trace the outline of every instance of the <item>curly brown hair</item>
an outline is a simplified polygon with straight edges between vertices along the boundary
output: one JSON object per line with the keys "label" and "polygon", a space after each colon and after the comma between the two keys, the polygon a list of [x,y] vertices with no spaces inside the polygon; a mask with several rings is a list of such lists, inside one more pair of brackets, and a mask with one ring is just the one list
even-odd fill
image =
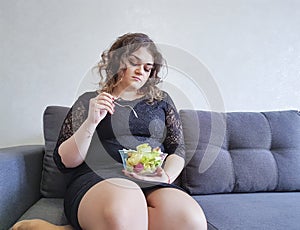
{"label": "curly brown hair", "polygon": [[145,47],[152,56],[154,61],[152,70],[151,70],[149,78],[142,88],[137,93],[147,96],[148,102],[152,103],[155,100],[163,100],[163,93],[157,86],[158,83],[161,82],[162,78],[158,76],[158,74],[163,66],[167,67],[165,59],[164,59],[154,43],[146,34],[140,33],[128,33],[119,37],[112,45],[109,50],[104,51],[101,56],[101,59],[97,65],[98,70],[101,78],[99,83],[100,89],[99,91],[102,92],[112,93],[114,89],[121,80],[127,67],[125,62],[132,53],[136,51],[141,47]]}

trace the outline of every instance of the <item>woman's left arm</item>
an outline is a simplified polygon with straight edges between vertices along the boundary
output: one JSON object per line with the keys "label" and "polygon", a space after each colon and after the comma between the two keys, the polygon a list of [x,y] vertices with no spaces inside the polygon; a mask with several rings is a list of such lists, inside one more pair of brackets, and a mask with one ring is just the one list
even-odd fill
{"label": "woman's left arm", "polygon": [[182,170],[185,162],[183,158],[175,154],[171,154],[166,160],[165,163],[164,168],[163,168],[168,178],[168,182],[171,183],[173,183],[177,177],[178,177]]}
{"label": "woman's left arm", "polygon": [[158,181],[168,183],[173,183],[179,175],[184,167],[185,161],[185,155],[184,140],[181,120],[174,103],[170,96],[166,92],[163,104],[164,102],[164,108],[166,116],[165,119],[166,135],[164,141],[163,140],[164,152],[169,154],[165,161],[163,170],[158,170],[157,176],[151,177],[146,177],[142,178],[145,180]]}
{"label": "woman's left arm", "polygon": [[185,152],[183,132],[181,120],[179,114],[173,101],[170,96],[166,92],[164,101],[165,105],[164,107],[166,116],[165,120],[166,130],[166,134],[165,139],[163,143],[165,149],[164,149],[166,153],[171,154],[167,158],[164,165],[164,170],[166,174],[169,178],[170,183],[174,182],[181,172],[184,166],[185,162]]}

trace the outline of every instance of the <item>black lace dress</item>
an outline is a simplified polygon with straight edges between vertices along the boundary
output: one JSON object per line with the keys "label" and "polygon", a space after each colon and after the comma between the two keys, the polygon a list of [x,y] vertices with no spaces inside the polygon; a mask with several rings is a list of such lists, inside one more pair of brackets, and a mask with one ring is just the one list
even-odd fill
{"label": "black lace dress", "polygon": [[131,101],[126,101],[121,99],[117,102],[122,105],[130,105],[138,115],[138,119],[129,107],[122,107],[115,104],[115,111],[113,115],[107,114],[105,118],[100,122],[94,134],[84,163],[75,168],[66,168],[62,162],[58,151],[59,145],[74,134],[74,133],[87,118],[90,99],[97,96],[97,92],[87,92],[80,96],[68,113],[63,123],[54,153],[54,160],[58,168],[70,178],[67,185],[67,189],[64,201],[65,212],[66,216],[75,229],[80,229],[77,217],[77,211],[81,200],[84,194],[95,184],[105,179],[115,177],[126,178],[134,181],[140,186],[143,192],[162,187],[172,187],[179,188],[174,185],[163,183],[153,183],[132,179],[125,176],[122,172],[122,161],[118,151],[120,149],[135,149],[136,146],[143,143],[148,143],[153,147],[159,146],[163,151],[169,154],[176,154],[184,158],[185,156],[183,140],[182,127],[178,113],[170,96],[164,92],[164,99],[160,101],[154,101],[151,105],[146,98],[142,98]]}

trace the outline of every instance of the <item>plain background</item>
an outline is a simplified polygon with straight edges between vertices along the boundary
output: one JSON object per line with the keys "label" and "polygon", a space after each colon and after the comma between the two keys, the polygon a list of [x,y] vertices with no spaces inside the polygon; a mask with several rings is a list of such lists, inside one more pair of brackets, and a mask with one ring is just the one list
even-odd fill
{"label": "plain background", "polygon": [[[166,54],[179,61],[181,57],[179,50],[191,58],[184,59],[187,63],[182,70],[175,64],[169,68],[169,73],[162,87],[169,91],[179,109],[185,108],[232,111],[263,111],[293,109],[300,109],[300,1],[294,0],[187,0],[183,1],[177,0],[146,1],[134,0],[121,1],[111,0],[107,1],[99,0],[1,0],[0,5],[0,64],[1,120],[0,147],[28,144],[43,144],[42,115],[47,105],[63,105],[70,106],[81,92],[96,86],[97,78],[89,74],[89,70],[97,61],[102,51],[108,48],[117,37],[128,32],[145,32],[156,42],[173,48],[174,53]],[[203,68],[203,73],[196,76],[188,76],[187,72]],[[209,72],[209,76],[204,76],[205,71]],[[215,102],[218,108],[214,107]]]}

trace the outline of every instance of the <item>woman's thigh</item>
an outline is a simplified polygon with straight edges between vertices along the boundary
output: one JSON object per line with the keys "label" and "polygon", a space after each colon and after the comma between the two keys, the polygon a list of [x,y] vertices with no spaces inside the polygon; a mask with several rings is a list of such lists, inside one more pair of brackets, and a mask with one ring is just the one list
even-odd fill
{"label": "woman's thigh", "polygon": [[178,189],[172,188],[160,188],[149,193],[146,197],[147,203],[148,203],[149,227],[150,230],[164,229],[196,229],[198,230],[203,229],[207,229],[207,224],[205,216],[201,208],[197,202],[190,196],[186,193]]}
{"label": "woman's thigh", "polygon": [[111,178],[98,183],[88,190],[86,194],[83,197],[79,205],[78,212],[78,220],[81,227],[86,230],[101,229],[147,229],[148,223],[147,204],[143,193],[137,184],[127,179],[115,178]]}

